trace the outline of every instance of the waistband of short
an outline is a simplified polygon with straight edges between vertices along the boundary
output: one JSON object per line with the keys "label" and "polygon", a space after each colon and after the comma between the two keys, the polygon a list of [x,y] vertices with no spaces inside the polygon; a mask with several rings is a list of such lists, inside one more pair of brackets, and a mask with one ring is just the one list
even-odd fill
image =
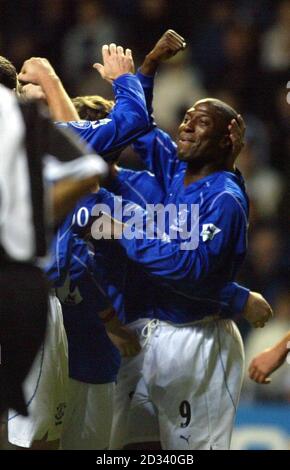
{"label": "waistband of short", "polygon": [[179,328],[195,326],[197,326],[217,321],[222,320],[222,318],[218,315],[212,315],[193,321],[194,322],[184,323],[180,324],[180,323],[167,322],[163,320],[155,319],[141,318],[135,321],[128,324],[127,326],[130,328],[138,328],[136,329],[142,328],[148,324],[153,324],[158,325],[165,328],[168,327],[173,328],[171,327]]}

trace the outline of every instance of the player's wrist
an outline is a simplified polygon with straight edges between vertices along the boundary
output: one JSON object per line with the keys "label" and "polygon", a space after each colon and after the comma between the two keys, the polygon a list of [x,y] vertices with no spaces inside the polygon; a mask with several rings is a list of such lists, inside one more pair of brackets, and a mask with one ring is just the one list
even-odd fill
{"label": "player's wrist", "polygon": [[279,365],[283,363],[286,358],[288,353],[289,353],[289,349],[288,345],[290,341],[290,338],[285,337],[285,339],[284,339],[273,348],[273,351],[279,364]]}
{"label": "player's wrist", "polygon": [[160,63],[160,61],[156,55],[155,56],[153,52],[150,52],[148,55],[147,54],[143,63],[140,68],[141,73],[144,75],[154,75],[156,72]]}
{"label": "player's wrist", "polygon": [[105,77],[112,82],[114,82],[123,77],[130,76],[134,76],[134,74],[133,73],[128,71],[124,71],[124,72],[118,74],[110,77]]}
{"label": "player's wrist", "polygon": [[43,89],[44,91],[48,89],[55,88],[61,88],[62,84],[60,78],[54,73],[56,72],[50,72],[48,73],[44,71],[39,74],[39,84]]}

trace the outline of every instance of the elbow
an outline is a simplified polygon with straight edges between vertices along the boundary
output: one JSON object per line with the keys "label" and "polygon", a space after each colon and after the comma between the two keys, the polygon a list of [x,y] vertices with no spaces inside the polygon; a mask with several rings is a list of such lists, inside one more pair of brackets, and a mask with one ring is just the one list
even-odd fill
{"label": "elbow", "polygon": [[140,132],[144,133],[149,130],[150,126],[150,121],[147,113],[143,109],[142,112],[136,112],[132,115],[131,126],[136,132]]}

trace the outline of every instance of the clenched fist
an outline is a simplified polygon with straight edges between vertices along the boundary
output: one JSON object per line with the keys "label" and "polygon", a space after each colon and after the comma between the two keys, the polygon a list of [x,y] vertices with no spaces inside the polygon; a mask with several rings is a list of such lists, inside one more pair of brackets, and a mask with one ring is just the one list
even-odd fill
{"label": "clenched fist", "polygon": [[243,316],[254,328],[260,327],[264,327],[265,323],[267,323],[269,319],[273,317],[273,311],[268,303],[261,294],[254,292],[250,292],[249,297],[243,312]]}

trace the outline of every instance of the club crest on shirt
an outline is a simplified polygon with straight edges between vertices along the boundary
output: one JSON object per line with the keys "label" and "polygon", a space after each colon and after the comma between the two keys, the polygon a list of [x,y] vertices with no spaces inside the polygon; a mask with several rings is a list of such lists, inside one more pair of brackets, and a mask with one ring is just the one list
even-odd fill
{"label": "club crest on shirt", "polygon": [[102,119],[98,121],[92,121],[91,124],[92,128],[95,129],[103,125],[105,125],[112,121],[113,120],[109,118],[106,118]]}
{"label": "club crest on shirt", "polygon": [[201,236],[203,241],[212,240],[220,231],[221,233],[221,229],[220,229],[213,224],[209,223],[210,224],[203,224],[202,229],[202,231],[200,235]]}
{"label": "club crest on shirt", "polygon": [[70,122],[71,126],[72,126],[76,128],[85,129],[90,127],[91,123],[90,121],[84,120],[82,121],[74,121]]}

